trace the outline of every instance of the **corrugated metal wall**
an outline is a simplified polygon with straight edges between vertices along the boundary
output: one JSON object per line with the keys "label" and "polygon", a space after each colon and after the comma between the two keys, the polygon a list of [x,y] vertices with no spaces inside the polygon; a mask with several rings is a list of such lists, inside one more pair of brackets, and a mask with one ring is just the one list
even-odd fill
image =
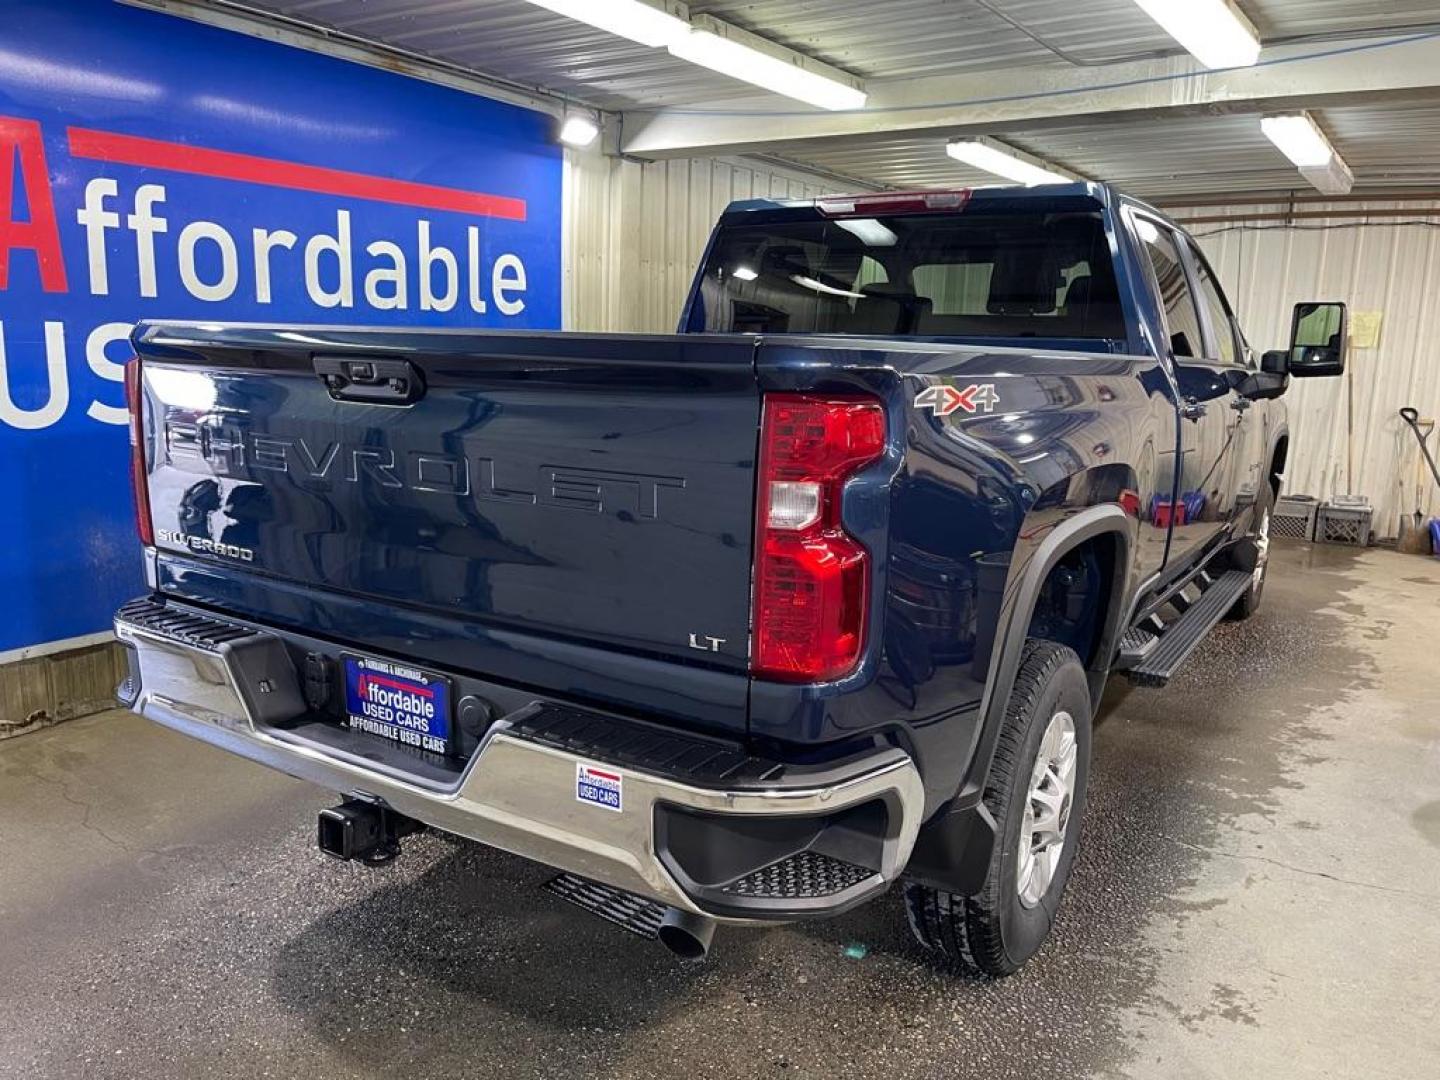
{"label": "corrugated metal wall", "polygon": [[[1253,346],[1261,351],[1286,345],[1293,303],[1308,300],[1345,300],[1355,312],[1379,311],[1383,319],[1377,348],[1352,348],[1349,374],[1343,379],[1294,380],[1287,396],[1292,434],[1287,491],[1322,497],[1350,493],[1367,495],[1376,509],[1374,526],[1379,536],[1397,536],[1401,515],[1415,511],[1417,497],[1426,516],[1440,514],[1440,494],[1426,469],[1417,482],[1418,444],[1397,413],[1402,406],[1413,405],[1427,418],[1440,414],[1440,205],[1426,204],[1402,218],[1306,220],[1289,225],[1279,222],[1197,224],[1191,227],[1219,274]],[[1305,210],[1356,210],[1356,206],[1310,205]],[[1272,207],[1234,208],[1232,215],[1276,209]],[[1347,461],[1353,452],[1354,476],[1347,476]],[[1397,203],[1376,203],[1368,209],[1393,208]],[[1353,403],[1353,436],[1346,420]],[[1432,454],[1440,454],[1433,437]]]}
{"label": "corrugated metal wall", "polygon": [[813,176],[737,159],[680,159],[643,163],[588,153],[567,153],[565,180],[564,279],[565,327],[574,330],[646,332],[673,332],[704,245],[719,213],[733,200],[758,197],[807,198],[834,191],[838,185],[824,184]]}

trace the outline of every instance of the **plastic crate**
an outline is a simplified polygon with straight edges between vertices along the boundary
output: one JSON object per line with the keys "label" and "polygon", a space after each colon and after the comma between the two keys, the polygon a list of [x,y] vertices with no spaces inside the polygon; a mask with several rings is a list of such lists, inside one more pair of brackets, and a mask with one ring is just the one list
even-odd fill
{"label": "plastic crate", "polygon": [[1315,527],[1319,502],[1315,497],[1304,495],[1280,496],[1274,507],[1271,519],[1271,536],[1312,541],[1315,537]]}
{"label": "plastic crate", "polygon": [[1336,499],[1321,504],[1316,517],[1315,538],[1318,542],[1365,547],[1369,545],[1371,537],[1371,520],[1373,511],[1366,501],[1359,499]]}

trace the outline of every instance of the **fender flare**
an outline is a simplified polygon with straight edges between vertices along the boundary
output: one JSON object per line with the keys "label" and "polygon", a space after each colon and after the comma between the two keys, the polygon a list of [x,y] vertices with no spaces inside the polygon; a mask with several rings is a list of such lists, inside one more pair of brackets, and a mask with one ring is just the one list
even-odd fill
{"label": "fender flare", "polygon": [[1040,590],[1052,570],[1066,554],[1083,542],[1105,534],[1116,534],[1117,544],[1111,596],[1096,655],[1095,667],[1089,672],[1093,700],[1097,700],[1124,628],[1122,624],[1135,588],[1131,552],[1133,521],[1120,506],[1111,503],[1089,507],[1057,524],[1042,541],[1016,581],[1008,583],[1006,592],[1014,597],[1003,606],[994,641],[989,675],[981,701],[979,733],[956,801],[957,805],[971,805],[981,799],[1006,708],[1017,677],[1030,622],[1037,605]]}
{"label": "fender flare", "polygon": [[1006,594],[1010,599],[1003,605],[992,649],[990,670],[980,708],[981,721],[968,764],[956,795],[940,807],[921,829],[905,872],[914,881],[961,895],[974,895],[983,885],[997,838],[997,827],[982,798],[1008,700],[1013,689],[1027,633],[1043,583],[1061,558],[1081,543],[1101,535],[1116,533],[1116,563],[1109,605],[1096,656],[1089,674],[1092,700],[1097,702],[1138,588],[1131,563],[1132,520],[1118,504],[1110,503],[1090,507],[1058,523],[1040,544],[1016,580],[1007,581]]}

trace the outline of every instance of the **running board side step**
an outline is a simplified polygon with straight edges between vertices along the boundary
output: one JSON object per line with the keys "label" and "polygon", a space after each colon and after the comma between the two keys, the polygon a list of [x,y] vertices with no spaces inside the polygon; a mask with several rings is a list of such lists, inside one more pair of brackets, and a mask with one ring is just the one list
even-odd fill
{"label": "running board side step", "polygon": [[1252,574],[1241,570],[1231,570],[1207,582],[1197,580],[1192,587],[1204,587],[1197,598],[1186,597],[1184,605],[1174,605],[1183,612],[1169,624],[1153,617],[1124,634],[1114,669],[1125,673],[1133,684],[1153,688],[1164,687],[1182,666],[1202,640],[1224,616],[1251,584]]}

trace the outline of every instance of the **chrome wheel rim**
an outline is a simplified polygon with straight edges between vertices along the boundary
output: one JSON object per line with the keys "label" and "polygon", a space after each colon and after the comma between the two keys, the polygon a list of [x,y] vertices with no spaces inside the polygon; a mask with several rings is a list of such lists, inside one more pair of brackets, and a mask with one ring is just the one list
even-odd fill
{"label": "chrome wheel rim", "polygon": [[1270,530],[1271,520],[1270,513],[1267,509],[1262,516],[1256,539],[1256,562],[1252,575],[1254,588],[1258,589],[1262,583],[1265,572],[1270,544]]}
{"label": "chrome wheel rim", "polygon": [[1032,771],[1019,838],[1017,888],[1021,902],[1027,907],[1035,907],[1047,892],[1055,876],[1065,849],[1077,769],[1077,744],[1073,716],[1063,709],[1052,716],[1040,741]]}

